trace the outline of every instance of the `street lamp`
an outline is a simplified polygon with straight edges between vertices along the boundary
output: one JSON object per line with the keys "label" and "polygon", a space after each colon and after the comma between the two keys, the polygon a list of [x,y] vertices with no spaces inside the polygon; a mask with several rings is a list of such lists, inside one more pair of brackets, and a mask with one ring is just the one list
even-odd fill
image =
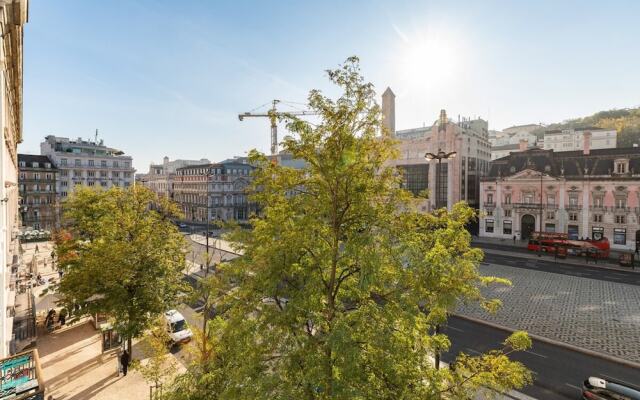
{"label": "street lamp", "polygon": [[436,154],[428,152],[424,156],[427,161],[438,160],[438,167],[436,173],[435,188],[436,200],[435,204],[438,209],[438,189],[440,189],[440,184],[437,182],[441,179],[440,175],[441,167],[441,163],[443,159],[452,159],[456,157],[457,153],[456,151],[447,153],[439,149]]}
{"label": "street lamp", "polygon": [[[427,161],[438,160],[438,167],[436,173],[435,185],[436,203],[436,208],[438,208],[438,190],[441,186],[437,183],[440,179],[441,171],[441,163],[443,159],[451,159],[455,158],[457,154],[455,151],[447,153],[438,148],[438,152],[436,154],[428,152],[424,156]],[[435,357],[435,368],[439,370],[440,358],[440,354],[437,350],[434,359]],[[435,328],[435,333],[437,336],[440,332],[440,325],[436,323]]]}

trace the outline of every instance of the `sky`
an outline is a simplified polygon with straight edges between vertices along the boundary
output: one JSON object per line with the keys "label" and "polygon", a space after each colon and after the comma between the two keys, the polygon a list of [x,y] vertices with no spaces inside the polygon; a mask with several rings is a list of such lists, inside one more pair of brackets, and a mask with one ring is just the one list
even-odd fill
{"label": "sky", "polygon": [[328,81],[324,70],[337,67],[349,56],[358,55],[364,77],[373,83],[380,95],[388,85],[396,94],[396,129],[407,129],[431,124],[443,108],[453,120],[459,116],[487,118],[491,130],[527,123],[552,123],[608,109],[640,106],[640,24],[636,23],[640,10],[639,1],[509,1],[487,0],[467,1],[349,0],[296,1],[256,0],[109,0],[29,0],[29,20],[24,32],[24,140],[18,152],[36,154],[45,135],[92,139],[97,128],[106,145],[120,149],[132,156],[138,172],[145,173],[150,162],[161,162],[163,157],[219,161],[246,154],[252,147],[268,153],[270,139],[269,122],[261,117],[240,122],[237,116],[276,99],[304,104],[310,89],[319,89],[334,97],[337,93]]}

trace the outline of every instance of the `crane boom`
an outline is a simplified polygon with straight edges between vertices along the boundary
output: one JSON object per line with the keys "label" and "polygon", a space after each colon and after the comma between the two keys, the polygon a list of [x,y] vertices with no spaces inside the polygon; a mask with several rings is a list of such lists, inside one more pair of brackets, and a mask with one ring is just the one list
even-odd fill
{"label": "crane boom", "polygon": [[269,113],[256,113],[248,112],[242,113],[238,115],[239,120],[242,121],[246,118],[261,117],[270,119],[271,131],[271,155],[277,155],[278,142],[277,137],[277,120],[279,116],[286,115],[302,116],[309,115],[316,115],[318,112],[307,110],[296,111],[286,112],[277,112],[276,106],[281,100],[272,100],[272,107]]}

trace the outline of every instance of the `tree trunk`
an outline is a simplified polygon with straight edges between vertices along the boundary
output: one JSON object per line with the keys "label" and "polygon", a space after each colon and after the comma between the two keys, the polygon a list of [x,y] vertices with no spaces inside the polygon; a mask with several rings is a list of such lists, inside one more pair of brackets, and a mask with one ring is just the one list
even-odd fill
{"label": "tree trunk", "polygon": [[129,358],[131,361],[132,357],[132,339],[130,335],[127,339],[127,343],[126,348],[127,346],[126,350],[127,350],[129,354]]}

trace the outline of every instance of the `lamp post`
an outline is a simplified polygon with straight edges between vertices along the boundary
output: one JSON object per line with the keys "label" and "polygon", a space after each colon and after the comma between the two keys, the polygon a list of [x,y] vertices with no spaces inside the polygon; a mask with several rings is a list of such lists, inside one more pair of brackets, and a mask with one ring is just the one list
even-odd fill
{"label": "lamp post", "polygon": [[438,160],[438,167],[436,173],[435,188],[436,198],[435,200],[436,208],[438,208],[438,191],[440,188],[439,180],[441,179],[441,163],[443,159],[452,159],[456,157],[457,153],[456,151],[447,153],[439,149],[436,154],[428,152],[424,156],[427,161]]}
{"label": "lamp post", "polygon": [[[438,190],[440,189],[440,185],[438,183],[441,173],[441,163],[443,159],[451,159],[455,158],[457,154],[455,151],[447,153],[438,148],[438,152],[436,154],[428,152],[424,156],[427,161],[438,160],[438,167],[436,173],[435,187],[436,199],[435,205],[438,209]],[[439,370],[440,359],[440,355],[439,351],[436,351],[435,356],[435,368]],[[440,333],[440,325],[436,323],[435,328],[435,333],[436,335]]]}

